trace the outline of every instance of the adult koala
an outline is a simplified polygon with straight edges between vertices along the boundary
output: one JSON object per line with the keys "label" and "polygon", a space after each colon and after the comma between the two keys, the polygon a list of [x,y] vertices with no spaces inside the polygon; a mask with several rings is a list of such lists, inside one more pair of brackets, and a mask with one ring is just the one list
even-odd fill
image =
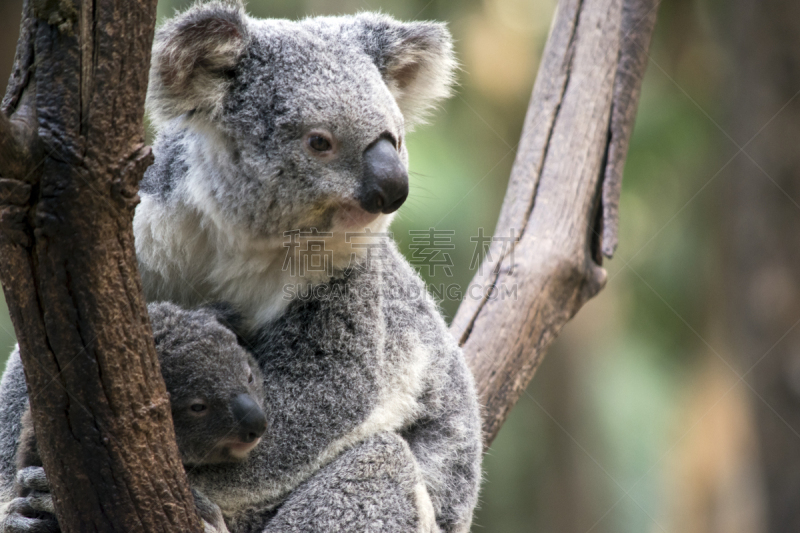
{"label": "adult koala", "polygon": [[[243,344],[251,349],[264,373],[269,433],[244,463],[201,466],[188,471],[191,483],[221,507],[231,531],[392,531],[468,531],[477,499],[482,444],[474,384],[459,349],[420,280],[390,241],[364,242],[384,231],[408,193],[406,131],[449,92],[454,65],[450,35],[441,23],[403,23],[375,14],[290,21],[250,19],[239,5],[210,3],[197,5],[164,25],[156,35],[148,103],[157,130],[156,162],[146,173],[134,222],[140,268],[147,297],[191,306],[217,301],[236,311],[235,326]],[[321,257],[325,269],[310,268]]]}

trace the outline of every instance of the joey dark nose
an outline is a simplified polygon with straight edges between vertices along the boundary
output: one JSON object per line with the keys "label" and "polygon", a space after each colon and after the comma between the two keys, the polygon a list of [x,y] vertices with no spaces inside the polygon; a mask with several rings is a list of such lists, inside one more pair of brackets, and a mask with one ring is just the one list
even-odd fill
{"label": "joey dark nose", "polygon": [[363,157],[363,177],[359,199],[361,207],[367,212],[388,214],[397,210],[405,202],[409,191],[408,174],[394,145],[387,139],[381,138],[365,150]]}
{"label": "joey dark nose", "polygon": [[260,406],[247,394],[242,393],[233,398],[231,405],[231,410],[238,424],[238,431],[237,435],[240,440],[245,443],[249,443],[254,441],[263,435],[266,430],[267,424],[266,416]]}

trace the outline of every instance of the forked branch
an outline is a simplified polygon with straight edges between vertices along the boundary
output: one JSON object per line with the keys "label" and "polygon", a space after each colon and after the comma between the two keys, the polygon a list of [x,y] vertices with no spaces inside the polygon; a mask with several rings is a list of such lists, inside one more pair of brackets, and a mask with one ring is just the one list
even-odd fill
{"label": "forked branch", "polygon": [[[484,437],[488,447],[534,373],[550,343],[581,306],[603,288],[607,276],[601,266],[601,254],[610,257],[616,247],[617,217],[622,171],[632,129],[656,14],[657,0],[562,0],[559,4],[530,103],[519,148],[495,234],[503,238],[491,245],[486,262],[472,282],[483,289],[483,298],[463,301],[450,329],[462,346],[475,377],[484,409]],[[498,291],[517,295],[515,300],[493,297]],[[511,237],[518,239],[511,247],[506,244]]]}

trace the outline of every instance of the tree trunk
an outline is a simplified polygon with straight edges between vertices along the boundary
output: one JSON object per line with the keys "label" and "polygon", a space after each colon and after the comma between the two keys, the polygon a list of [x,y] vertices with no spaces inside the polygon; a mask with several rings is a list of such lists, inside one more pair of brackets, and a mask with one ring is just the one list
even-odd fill
{"label": "tree trunk", "polygon": [[738,356],[744,381],[751,390],[757,420],[761,462],[766,492],[768,532],[777,533],[800,531],[800,347],[800,174],[800,7],[794,0],[763,2],[755,0],[737,0],[733,5],[732,24],[726,29],[733,43],[735,97],[729,123],[734,157],[729,166],[729,185],[725,199],[722,234],[728,237],[725,260],[728,314],[733,352]]}
{"label": "tree trunk", "polygon": [[488,446],[532,377],[544,353],[561,328],[605,284],[606,274],[600,266],[601,254],[610,257],[616,246],[617,212],[622,174],[656,15],[656,0],[564,0],[560,1],[533,92],[517,156],[492,245],[471,286],[482,291],[483,297],[463,301],[450,329],[463,347],[476,380],[484,411],[484,436]]}
{"label": "tree trunk", "polygon": [[139,181],[153,156],[144,144],[143,113],[155,19],[156,0],[118,0],[99,2],[64,0],[58,2],[26,0],[15,64],[0,116],[0,274],[20,348],[41,455],[52,486],[59,523],[65,532],[103,531],[148,532],[198,531],[202,530],[175,443],[167,395],[159,368],[137,270],[133,243],[132,222]]}

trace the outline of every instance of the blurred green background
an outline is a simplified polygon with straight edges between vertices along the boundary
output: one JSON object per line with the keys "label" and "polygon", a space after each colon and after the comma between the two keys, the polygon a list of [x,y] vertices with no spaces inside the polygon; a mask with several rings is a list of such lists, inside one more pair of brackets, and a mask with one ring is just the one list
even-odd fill
{"label": "blurred green background", "polygon": [[[722,126],[732,110],[729,78],[737,60],[725,36],[726,12],[721,2],[676,0],[662,4],[627,166],[622,199],[620,247],[615,258],[607,263],[609,285],[564,329],[485,458],[485,480],[473,530],[501,533],[543,532],[586,533],[696,532],[755,533],[765,530],[765,502],[750,389],[737,380],[735,358],[727,353],[726,326],[721,311],[725,289],[724,227],[718,221],[731,167],[723,167],[734,149]],[[461,64],[456,95],[425,125],[408,137],[412,182],[410,198],[392,227],[397,241],[408,252],[411,229],[453,230],[453,276],[421,269],[429,284],[467,284],[475,272],[468,269],[475,246],[470,240],[482,228],[491,235],[501,205],[534,78],[555,7],[555,0],[337,0],[250,0],[247,10],[256,17],[297,17],[379,10],[401,19],[435,19],[449,22]],[[5,0],[0,8],[0,79],[10,71],[19,18],[19,0]],[[0,354],[9,352],[15,340],[7,315],[0,316]],[[162,19],[189,4],[185,1],[161,0],[158,7]],[[449,320],[459,302],[445,298],[440,305]]]}

